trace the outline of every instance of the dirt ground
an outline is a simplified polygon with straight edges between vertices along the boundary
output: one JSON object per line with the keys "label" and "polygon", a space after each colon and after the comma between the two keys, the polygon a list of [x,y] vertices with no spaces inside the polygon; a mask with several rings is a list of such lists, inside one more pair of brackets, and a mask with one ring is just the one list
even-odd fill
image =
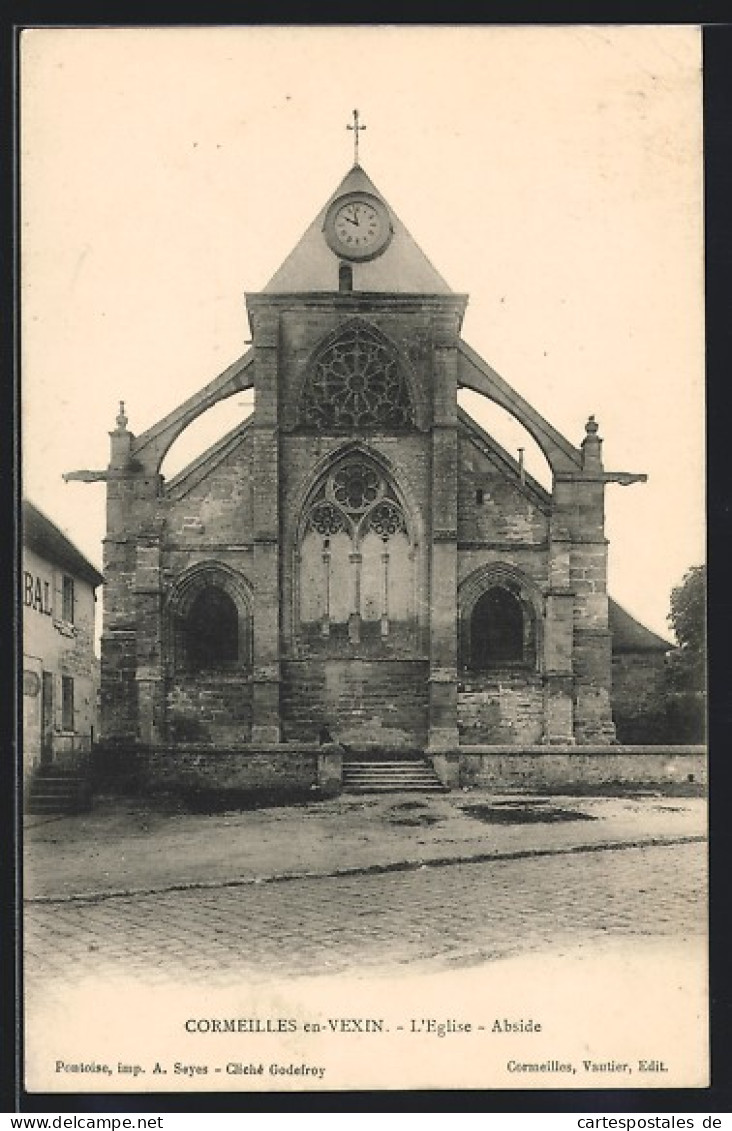
{"label": "dirt ground", "polygon": [[418,795],[404,793],[351,795],[293,805],[194,813],[170,799],[97,797],[90,812],[72,816],[27,816],[24,834],[24,895],[27,900],[62,899],[268,881],[279,878],[413,867],[440,861],[517,857],[655,843],[674,843],[705,838],[707,813],[705,798],[669,796],[652,790],[613,797],[580,796],[500,795],[473,789],[438,795]]}

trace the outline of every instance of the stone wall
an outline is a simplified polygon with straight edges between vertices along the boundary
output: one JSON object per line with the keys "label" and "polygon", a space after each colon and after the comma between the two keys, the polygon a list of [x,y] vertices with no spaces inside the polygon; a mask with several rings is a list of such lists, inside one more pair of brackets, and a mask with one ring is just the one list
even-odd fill
{"label": "stone wall", "polygon": [[249,741],[251,734],[251,712],[252,688],[250,678],[241,674],[200,673],[196,674],[180,674],[168,685],[166,697],[166,733],[169,741],[192,742],[219,745],[240,745]]}
{"label": "stone wall", "polygon": [[502,791],[551,789],[560,792],[564,789],[635,784],[639,786],[684,785],[704,785],[707,780],[707,755],[698,748],[681,748],[659,751],[646,747],[599,748],[585,752],[578,747],[559,751],[523,751],[514,753],[462,751],[459,756],[458,784],[462,787],[488,788]]}
{"label": "stone wall", "polygon": [[137,739],[137,700],[136,669],[137,661],[135,629],[107,629],[101,639],[101,708],[102,730],[105,740],[116,741],[133,741]]}
{"label": "stone wall", "polygon": [[675,738],[669,731],[668,704],[668,679],[665,653],[660,652],[623,653],[613,656],[612,665],[613,697],[613,713],[618,740],[624,743],[663,743]]}
{"label": "stone wall", "polygon": [[282,406],[282,424],[286,430],[295,425],[304,375],[313,351],[323,342],[327,335],[348,323],[349,319],[362,318],[383,333],[398,349],[413,381],[418,422],[424,422],[432,409],[432,342],[434,305],[429,298],[422,299],[417,296],[401,296],[391,303],[387,298],[375,300],[368,312],[364,310],[362,298],[358,294],[336,296],[322,295],[305,309],[302,300],[294,299],[290,305],[283,295],[280,300],[281,355],[282,359],[280,394]]}
{"label": "stone wall", "polygon": [[193,793],[282,793],[305,791],[316,787],[318,782],[318,753],[313,751],[253,749],[249,751],[235,750],[207,750],[195,747],[178,746],[174,748],[161,748],[150,752],[145,756],[142,777],[146,787],[153,791],[176,790]]}
{"label": "stone wall", "polygon": [[361,740],[368,743],[381,741],[386,745],[420,745],[427,740],[427,686],[428,666],[426,661],[333,660],[289,661],[282,664],[281,707],[284,741],[305,742],[317,740],[321,727],[327,726],[335,739],[350,744]]}
{"label": "stone wall", "polygon": [[458,725],[461,744],[487,743],[526,744],[540,742],[543,731],[543,693],[540,675],[533,673],[517,673],[508,670],[504,673],[484,674],[467,677],[460,683],[458,693]]}
{"label": "stone wall", "polygon": [[182,545],[192,542],[201,546],[243,542],[252,537],[252,498],[253,480],[250,472],[253,444],[251,432],[246,431],[237,444],[214,460],[214,468],[197,469],[174,479],[166,493],[166,536],[169,544]]}
{"label": "stone wall", "polygon": [[477,542],[484,544],[514,544],[518,547],[546,542],[548,527],[547,519],[530,489],[507,477],[512,473],[500,468],[487,456],[478,450],[471,437],[463,432],[460,436],[460,474],[458,488],[458,535],[460,543]]}
{"label": "stone wall", "polygon": [[[107,739],[134,740],[137,736],[136,637],[136,600],[135,591],[136,545],[133,527],[125,536],[117,533],[108,534],[103,543],[104,599],[103,609],[104,619],[100,645],[101,657],[101,730]],[[108,523],[119,525],[124,521],[129,521],[127,514],[121,510],[125,496],[120,497],[112,489],[114,485],[110,483],[108,487]]]}
{"label": "stone wall", "polygon": [[577,742],[582,743],[614,740],[615,734],[610,721],[612,717],[611,690],[611,636],[608,630],[600,627],[596,629],[575,627],[574,636],[573,662],[575,711],[574,712],[574,731]]}

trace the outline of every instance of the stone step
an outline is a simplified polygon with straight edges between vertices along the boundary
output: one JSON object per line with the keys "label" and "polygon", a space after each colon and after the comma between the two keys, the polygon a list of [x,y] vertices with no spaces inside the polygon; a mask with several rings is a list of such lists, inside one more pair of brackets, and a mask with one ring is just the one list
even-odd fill
{"label": "stone step", "polygon": [[363,782],[343,782],[343,791],[347,793],[356,792],[445,792],[445,788],[438,782],[397,782],[365,781]]}
{"label": "stone step", "polygon": [[50,765],[37,769],[34,774],[34,778],[40,780],[77,780],[83,776],[76,767],[67,767]]}
{"label": "stone step", "polygon": [[423,761],[375,761],[345,761],[343,765],[343,788],[345,792],[397,792],[401,791],[420,792],[443,792],[445,789],[431,766]]}
{"label": "stone step", "polygon": [[350,778],[377,777],[381,779],[387,778],[396,779],[408,778],[421,779],[432,779],[432,774],[426,770],[412,770],[410,769],[400,770],[396,768],[384,767],[369,767],[371,768],[344,769],[344,775]]}
{"label": "stone step", "polygon": [[91,802],[91,787],[87,778],[62,771],[52,770],[38,772],[32,781],[27,802],[27,811],[32,814],[68,813],[79,812],[89,809]]}
{"label": "stone step", "polygon": [[402,760],[354,761],[344,760],[344,768],[355,771],[362,770],[391,771],[398,772],[410,771],[431,772],[431,768],[423,761]]}
{"label": "stone step", "polygon": [[385,785],[372,783],[365,785],[344,785],[344,792],[350,794],[405,793],[425,794],[430,793],[446,793],[446,788],[441,785],[435,784],[426,785],[422,784],[417,785],[411,784],[398,784]]}
{"label": "stone step", "polygon": [[344,765],[383,765],[387,764],[400,765],[421,766],[428,767],[422,755],[415,755],[414,751],[397,749],[386,752],[373,751],[355,752],[349,747],[344,758]]}
{"label": "stone step", "polygon": [[344,762],[344,770],[351,772],[392,772],[396,773],[413,772],[430,772],[427,767],[415,766],[407,762],[398,763],[388,762],[378,762],[366,764],[356,764]]}
{"label": "stone step", "polygon": [[89,801],[81,802],[78,798],[61,799],[57,798],[35,798],[30,801],[27,807],[28,814],[37,815],[69,815],[87,811],[90,807]]}
{"label": "stone step", "polygon": [[36,777],[33,782],[33,790],[41,790],[49,792],[56,792],[61,793],[74,790],[84,783],[83,779],[67,777]]}
{"label": "stone step", "polygon": [[417,785],[425,785],[440,784],[439,780],[436,776],[426,775],[413,775],[401,777],[397,777],[388,775],[365,775],[361,776],[344,778],[345,783],[362,784],[404,785],[408,784]]}

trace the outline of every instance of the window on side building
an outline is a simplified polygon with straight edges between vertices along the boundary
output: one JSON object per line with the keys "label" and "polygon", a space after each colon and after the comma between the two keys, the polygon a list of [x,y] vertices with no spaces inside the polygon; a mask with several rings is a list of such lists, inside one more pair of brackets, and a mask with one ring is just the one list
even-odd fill
{"label": "window on side building", "polygon": [[66,731],[74,731],[74,678],[62,675],[62,728]]}
{"label": "window on side building", "polygon": [[74,579],[68,575],[64,575],[62,585],[62,619],[70,624],[74,624],[74,606],[75,602],[74,591]]}

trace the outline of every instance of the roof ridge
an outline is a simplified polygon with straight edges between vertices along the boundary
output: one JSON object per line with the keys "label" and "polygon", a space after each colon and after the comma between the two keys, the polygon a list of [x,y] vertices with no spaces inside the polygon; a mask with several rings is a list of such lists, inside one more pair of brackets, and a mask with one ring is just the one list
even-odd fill
{"label": "roof ridge", "polygon": [[95,587],[103,583],[104,577],[97,568],[75,544],[67,534],[34,503],[28,497],[21,500],[21,533],[23,544],[34,551],[47,556],[54,555],[57,564],[63,565],[89,580]]}

